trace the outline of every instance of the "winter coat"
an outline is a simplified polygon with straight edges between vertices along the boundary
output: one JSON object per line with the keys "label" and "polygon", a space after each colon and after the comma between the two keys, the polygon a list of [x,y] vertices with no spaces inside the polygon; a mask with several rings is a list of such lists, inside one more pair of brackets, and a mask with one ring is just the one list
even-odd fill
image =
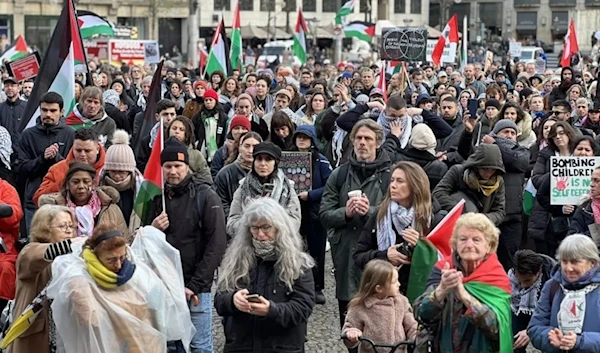
{"label": "winter coat", "polygon": [[[128,226],[130,234],[134,234],[141,225],[142,221],[134,209],[135,205],[135,202],[144,179],[140,171],[136,169],[132,174],[132,180],[127,189],[123,190],[117,190],[119,193],[119,200],[118,205]],[[99,186],[109,186],[106,181],[106,177],[108,173],[104,168],[99,177]]]}
{"label": "winter coat", "polygon": [[197,150],[191,145],[187,147],[189,158],[189,167],[190,169],[198,179],[210,185],[213,181],[210,170],[208,164],[206,160],[200,151]]}
{"label": "winter coat", "polygon": [[[215,269],[219,266],[226,247],[226,236],[224,215],[218,195],[211,188],[189,175],[176,185],[165,184],[165,197],[166,213],[169,218],[169,227],[164,231],[167,242],[180,251],[183,270],[185,287],[191,290],[194,294],[210,292],[213,281]],[[155,218],[163,212],[162,201],[162,196],[158,195],[152,201],[151,210],[145,224],[150,225]],[[199,211],[199,198],[205,200]]]}
{"label": "winter coat", "polygon": [[[71,163],[73,162],[74,158],[72,148],[65,159],[50,167],[43,179],[39,187],[35,192],[33,198],[33,203],[39,207],[39,200],[42,195],[58,192],[65,179]],[[105,163],[105,150],[100,145],[97,161],[92,165],[96,171],[96,181],[99,181],[98,177]]]}
{"label": "winter coat", "polygon": [[213,180],[216,180],[216,177],[220,170],[224,168],[226,160],[229,156],[229,152],[227,146],[223,144],[217,151],[213,157],[210,168],[210,172]]}
{"label": "winter coat", "polygon": [[98,134],[99,138],[99,142],[106,150],[111,145],[112,137],[116,129],[116,124],[114,120],[108,116],[102,107],[96,116],[92,117],[84,117],[81,111],[82,108],[80,104],[77,104],[69,116],[67,116],[65,122],[76,130],[85,126],[90,128]]}
{"label": "winter coat", "polygon": [[[379,207],[370,217],[362,231],[355,251],[353,256],[355,264],[362,270],[366,266],[368,262],[374,259],[388,260],[387,255],[387,250],[378,250],[377,227],[377,215]],[[441,209],[440,203],[432,197],[432,208],[431,223],[429,229],[433,230],[437,225],[445,216],[447,212]],[[402,293],[406,293],[410,270],[410,265],[403,265],[399,271],[399,277],[400,289]],[[396,233],[396,240],[395,244],[402,244],[404,240],[401,234]],[[421,236],[425,237],[429,234],[424,234]]]}
{"label": "winter coat", "polygon": [[127,112],[122,111],[117,107],[107,102],[104,106],[105,111],[108,117],[110,117],[115,123],[117,129],[121,129],[127,131],[130,135],[132,132],[132,128],[127,116]]}
{"label": "winter coat", "polygon": [[[36,191],[40,186],[44,177],[48,172],[51,166],[65,159],[72,147],[74,138],[74,130],[61,121],[58,125],[49,127],[45,126],[39,121],[36,125],[23,131],[21,135],[21,139],[19,143],[19,164],[18,171],[20,175],[26,179],[25,194],[25,207],[31,209],[35,209],[33,198]],[[44,158],[45,149],[54,143],[58,143],[58,152],[55,158],[48,160]]]}
{"label": "winter coat", "polygon": [[[230,211],[227,220],[227,233],[231,236],[235,235],[236,230],[243,214],[244,210],[248,204],[248,200],[242,200],[242,191],[239,186],[238,189],[234,192],[234,196],[230,206]],[[284,176],[284,182],[289,183],[290,190],[289,199],[289,203],[285,209],[293,225],[293,230],[299,230],[301,222],[301,210],[299,200],[294,188],[293,184],[288,178]],[[244,181],[243,179],[238,182],[241,187]],[[276,178],[271,183],[276,183],[280,180]]]}
{"label": "winter coat", "polygon": [[[25,309],[50,281],[52,262],[48,261],[43,257],[50,244],[48,243],[31,242],[24,247],[19,254],[16,264],[17,272],[16,291],[16,295],[14,304],[13,315],[20,315]],[[9,353],[27,353],[31,352],[50,353],[49,340],[49,327],[50,323],[49,310],[50,305],[48,301],[44,301],[42,310],[29,328],[18,338],[11,345],[8,350]]]}
{"label": "winter coat", "polygon": [[591,224],[595,224],[594,216],[593,211],[591,205],[591,201],[588,199],[582,204],[577,208],[570,220],[568,235],[575,234],[584,234],[591,237],[591,233],[589,227]]}
{"label": "winter coat", "polygon": [[[485,214],[495,225],[501,224],[505,216],[505,190],[504,181],[502,175],[505,171],[503,166],[501,152],[497,145],[481,144],[463,165],[453,165],[448,172],[438,184],[434,190],[433,195],[440,203],[443,209],[447,211],[451,210],[461,198],[465,198],[467,212],[472,211]],[[485,168],[492,168],[498,171],[496,174],[499,179],[499,186],[490,196],[486,196],[478,190],[472,190],[465,182],[463,176],[466,169]]]}
{"label": "winter coat", "polygon": [[144,119],[145,111],[141,111],[135,115],[133,123],[132,144],[132,148],[136,155],[139,153],[139,149],[142,144],[142,140],[146,137],[150,135],[151,130],[156,123],[154,117],[150,120]]}
{"label": "winter coat", "polygon": [[260,317],[239,311],[233,303],[233,296],[236,292],[219,292],[215,294],[214,305],[218,314],[223,317],[223,323],[226,340],[224,349],[224,353],[278,353],[283,352],[304,353],[304,348],[308,319],[315,304],[314,293],[314,284],[312,271],[308,270],[301,274],[290,289],[277,278],[275,259],[264,260],[257,258],[255,267],[251,270],[249,283],[244,286],[250,293],[261,295],[271,303],[267,317]]}
{"label": "winter coat", "polygon": [[[206,132],[204,124],[204,120],[211,116],[203,109],[192,118],[192,123],[194,124],[196,141],[196,148],[201,151],[205,143],[206,137]],[[219,147],[223,146],[227,133],[227,127],[228,121],[227,116],[219,105],[219,103],[216,104],[214,114],[217,118],[216,137],[215,135],[217,146]]]}
{"label": "winter coat", "polygon": [[549,205],[550,191],[549,187],[550,169],[550,158],[555,155],[555,151],[549,147],[546,147],[540,151],[539,151],[537,159],[531,173],[531,180],[533,185],[537,191],[536,199],[533,207],[531,216],[529,217],[528,232],[528,238],[540,240],[552,240],[554,236],[551,234],[547,234],[548,227],[551,221],[551,212],[540,205],[540,196],[543,200],[545,194]]}
{"label": "winter coat", "polygon": [[[433,190],[439,182],[448,171],[448,167],[444,162],[440,161],[432,154],[426,151],[416,149],[412,147],[408,147],[405,149],[399,149],[392,160],[392,164],[402,161],[414,162],[422,168],[428,176],[430,184],[430,190]],[[397,140],[394,135],[394,140]]]}
{"label": "winter coat", "polygon": [[452,128],[452,133],[448,136],[444,138],[438,138],[437,143],[436,152],[446,152],[447,160],[444,162],[450,167],[457,164],[463,163],[464,159],[461,157],[457,151],[457,149],[464,131],[464,126],[461,117],[457,114],[453,121],[446,121]]}
{"label": "winter coat", "polygon": [[[360,162],[353,156],[349,160],[348,174],[342,178],[343,184],[338,189],[337,180],[341,167],[334,170],[327,181],[323,194],[319,213],[323,226],[327,229],[335,271],[336,283],[336,299],[348,301],[357,293],[362,271],[354,262],[353,255],[357,248],[360,235],[369,218],[376,213],[377,207],[385,197],[388,190],[384,190],[382,178],[385,173],[389,179],[390,160],[385,151],[379,149],[375,161],[368,163]],[[346,216],[346,204],[348,200],[348,192],[360,189],[369,200],[369,210],[365,216],[355,214],[349,220]]]}
{"label": "winter coat", "polygon": [[12,208],[12,215],[5,218],[0,218],[0,236],[4,241],[6,248],[6,253],[0,253],[0,299],[11,300],[15,298],[15,263],[17,259],[17,254],[16,243],[19,237],[20,222],[24,215],[21,205],[19,196],[15,188],[5,180],[0,179],[0,203],[8,205]]}
{"label": "winter coat", "polygon": [[12,138],[13,151],[18,143],[21,131],[20,132],[20,128],[21,120],[23,116],[27,102],[17,98],[14,102],[7,100],[0,104],[0,126],[6,127]]}
{"label": "winter coat", "polygon": [[[562,270],[558,270],[553,274],[552,279],[545,283],[535,311],[528,327],[527,332],[533,346],[545,353],[557,353],[564,352],[549,344],[548,334],[550,330],[558,327],[558,314],[562,302],[565,296],[561,288],[561,284],[566,290],[581,289],[593,284],[597,285],[600,284],[600,275],[597,264],[592,270],[575,282],[571,283],[564,277]],[[600,287],[598,287],[585,295],[586,300],[585,317],[583,324],[582,333],[577,335],[577,341],[572,352],[585,353],[589,353],[600,352]]]}
{"label": "winter coat", "polygon": [[[367,337],[377,343],[393,343],[408,340],[414,340],[416,336],[418,324],[413,314],[411,305],[406,297],[402,295],[380,299],[373,294],[365,299],[364,303],[349,307],[342,330],[342,336],[349,328],[356,328],[362,331],[364,337]],[[374,351],[371,345],[363,342],[360,346],[360,353],[370,353]],[[396,352],[407,352],[406,347],[400,347]],[[353,345],[345,339],[344,343],[351,349]]]}
{"label": "winter coat", "polygon": [[[115,226],[116,230],[120,231],[131,243],[131,234],[126,223],[123,215],[119,207],[120,195],[116,189],[110,186],[103,186],[96,189],[96,191],[101,202],[101,209],[95,220],[95,225],[106,224],[110,224]],[[39,200],[39,205],[40,207],[46,204],[50,204],[66,206],[66,199],[61,193],[45,194]]]}
{"label": "winter coat", "polygon": [[232,201],[233,201],[235,192],[240,187],[240,181],[245,178],[249,170],[243,169],[237,160],[220,170],[215,179],[213,186],[214,189],[221,199],[226,220],[228,218]]}
{"label": "winter coat", "polygon": [[203,97],[197,97],[194,99],[190,99],[185,103],[184,108],[182,114],[183,115],[190,119],[192,119],[201,109],[203,101]]}

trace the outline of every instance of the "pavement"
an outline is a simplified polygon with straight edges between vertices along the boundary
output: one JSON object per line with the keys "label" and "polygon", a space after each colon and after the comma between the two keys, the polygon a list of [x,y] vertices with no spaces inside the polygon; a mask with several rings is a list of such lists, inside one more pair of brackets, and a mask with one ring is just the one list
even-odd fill
{"label": "pavement", "polygon": [[[329,252],[326,255],[325,295],[327,301],[325,305],[316,305],[309,319],[308,330],[308,340],[305,346],[305,353],[347,353],[347,350],[339,338],[341,331],[339,324],[337,300],[335,298],[335,280],[330,271],[332,267],[331,256]],[[221,323],[221,319],[213,308],[213,328],[214,352],[223,352],[224,340],[223,327]],[[530,345],[527,350],[527,353],[540,353]]]}

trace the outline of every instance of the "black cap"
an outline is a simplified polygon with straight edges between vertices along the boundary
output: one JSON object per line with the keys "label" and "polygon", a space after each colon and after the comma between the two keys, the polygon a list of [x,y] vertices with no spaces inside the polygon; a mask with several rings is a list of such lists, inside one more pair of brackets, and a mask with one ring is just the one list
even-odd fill
{"label": "black cap", "polygon": [[255,157],[260,154],[266,154],[272,156],[278,163],[281,159],[282,152],[280,147],[269,141],[264,141],[255,146],[253,152],[253,157]]}
{"label": "black cap", "polygon": [[13,84],[18,84],[18,81],[13,77],[8,77],[3,80],[3,83],[10,82],[15,83]]}
{"label": "black cap", "polygon": [[160,156],[162,165],[166,162],[182,162],[189,165],[189,155],[186,146],[182,143],[175,137],[169,137],[164,143],[164,147],[162,152]]}
{"label": "black cap", "polygon": [[506,72],[504,70],[500,69],[499,69],[494,73],[494,77],[497,77],[499,75],[503,75],[506,79],[507,75]]}
{"label": "black cap", "polygon": [[600,105],[596,104],[594,104],[593,107],[588,110],[588,114],[590,112],[600,112]]}
{"label": "black cap", "polygon": [[494,99],[488,99],[485,104],[485,108],[490,107],[494,107],[499,110],[500,110],[500,104],[498,100]]}

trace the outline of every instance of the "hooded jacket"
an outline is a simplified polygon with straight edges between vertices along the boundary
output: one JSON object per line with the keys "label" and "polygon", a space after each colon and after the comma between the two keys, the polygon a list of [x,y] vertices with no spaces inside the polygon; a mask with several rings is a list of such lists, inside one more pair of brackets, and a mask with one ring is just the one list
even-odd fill
{"label": "hooded jacket", "polygon": [[[450,211],[460,199],[464,198],[467,203],[465,206],[467,212],[471,211],[485,214],[495,225],[501,224],[505,216],[505,189],[503,175],[505,171],[500,150],[498,146],[491,144],[483,144],[478,146],[464,164],[452,166],[448,172],[438,184],[434,190],[433,195],[440,203],[443,210]],[[498,170],[499,186],[490,196],[486,196],[478,190],[473,190],[468,186],[464,180],[464,174],[467,169],[476,169],[479,168],[492,168]]]}
{"label": "hooded jacket", "polygon": [[19,229],[21,220],[24,214],[21,205],[18,193],[14,187],[5,180],[0,179],[0,202],[9,206],[12,208],[12,215],[4,218],[0,218],[0,236],[4,241],[6,248],[6,253],[0,253],[0,299],[11,300],[15,298],[15,281],[16,277],[15,264],[18,254],[15,245],[19,236]]}
{"label": "hooded jacket", "polygon": [[[65,159],[50,167],[43,179],[39,187],[33,196],[33,201],[34,205],[38,205],[40,197],[43,195],[52,193],[59,192],[61,186],[64,181],[68,171],[70,163],[73,162],[74,158],[72,148]],[[96,171],[96,183],[98,182],[98,178],[105,162],[105,150],[100,145],[97,161],[92,165]]]}
{"label": "hooded jacket", "polygon": [[6,128],[11,135],[13,142],[13,151],[17,145],[18,140],[19,140],[21,120],[23,116],[27,102],[17,98],[14,102],[7,100],[0,104],[0,125]]}
{"label": "hooded jacket", "polygon": [[[551,107],[553,103],[558,100],[563,100],[567,99],[567,91],[573,83],[574,73],[572,67],[564,67],[561,71],[561,84],[557,87],[553,88],[548,97],[548,107]],[[569,81],[564,79],[564,74],[567,70],[571,72],[573,78]]]}
{"label": "hooded jacket", "polygon": [[[342,168],[335,169],[331,174],[325,186],[321,202],[319,214],[323,225],[328,232],[332,258],[335,267],[336,287],[336,299],[348,301],[357,293],[362,271],[354,262],[353,255],[359,240],[360,235],[369,218],[377,211],[377,207],[384,198],[387,190],[384,190],[382,178],[384,174],[389,174],[391,162],[386,152],[380,148],[374,161],[369,163],[359,161],[352,155],[349,162],[348,174],[343,178],[344,182],[338,190],[337,184],[338,174]],[[348,200],[348,192],[360,189],[369,200],[370,206],[366,215],[362,216],[355,214],[350,218],[346,218],[346,204]]]}
{"label": "hooded jacket", "polygon": [[[51,126],[44,126],[39,118],[36,125],[23,131],[21,137],[19,144],[19,164],[18,171],[21,176],[26,179],[25,194],[25,207],[31,209],[36,208],[33,200],[35,192],[40,186],[44,177],[52,166],[65,159],[72,147],[74,138],[74,130],[61,121],[57,125]],[[48,160],[44,158],[45,149],[54,143],[58,143],[58,152],[55,158]]]}

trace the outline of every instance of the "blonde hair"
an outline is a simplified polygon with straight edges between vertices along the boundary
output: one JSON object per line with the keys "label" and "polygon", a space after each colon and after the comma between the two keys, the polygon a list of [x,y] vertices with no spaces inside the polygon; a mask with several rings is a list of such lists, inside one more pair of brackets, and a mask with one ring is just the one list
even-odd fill
{"label": "blonde hair", "polygon": [[499,230],[488,217],[480,213],[466,213],[459,218],[454,227],[453,233],[450,241],[452,249],[456,249],[459,236],[459,231],[462,227],[477,230],[483,234],[490,247],[490,253],[496,253],[498,246],[500,230]]}
{"label": "blonde hair", "polygon": [[39,208],[35,213],[31,223],[31,227],[29,237],[31,242],[48,243],[52,243],[51,234],[51,223],[58,214],[63,213],[69,214],[74,224],[77,224],[74,212],[69,208],[65,206],[53,205],[47,204]]}
{"label": "blonde hair", "polygon": [[379,259],[375,259],[368,262],[364,269],[361,279],[359,289],[357,293],[348,304],[349,308],[363,304],[368,297],[376,294],[376,286],[386,286],[391,279],[394,271],[398,271],[390,262]]}

